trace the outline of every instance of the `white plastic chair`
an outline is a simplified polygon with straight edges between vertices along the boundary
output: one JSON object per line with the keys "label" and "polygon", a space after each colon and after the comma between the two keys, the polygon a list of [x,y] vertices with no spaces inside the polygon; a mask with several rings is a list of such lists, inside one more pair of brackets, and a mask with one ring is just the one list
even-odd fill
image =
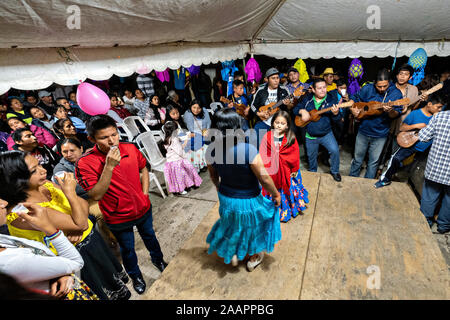
{"label": "white plastic chair", "polygon": [[132,141],[134,136],[130,130],[125,123],[117,123],[117,128],[120,136],[120,140],[122,141],[126,141],[130,142]]}
{"label": "white plastic chair", "polygon": [[[151,170],[162,172],[164,175],[164,167],[166,160],[162,155],[158,147],[157,142],[151,131],[138,134],[135,141],[143,155],[145,156],[151,167]],[[153,172],[150,172],[150,180],[156,183],[164,199],[165,195],[156,176]],[[166,185],[167,187],[167,181],[165,181]]]}
{"label": "white plastic chair", "polygon": [[224,106],[219,102],[212,102],[210,105],[210,109],[212,112],[213,113],[222,108]]}
{"label": "white plastic chair", "polygon": [[133,136],[134,137],[135,137],[145,132],[151,132],[157,137],[156,139],[158,140],[163,138],[160,130],[151,130],[139,116],[129,116],[124,119],[125,124],[131,132]]}

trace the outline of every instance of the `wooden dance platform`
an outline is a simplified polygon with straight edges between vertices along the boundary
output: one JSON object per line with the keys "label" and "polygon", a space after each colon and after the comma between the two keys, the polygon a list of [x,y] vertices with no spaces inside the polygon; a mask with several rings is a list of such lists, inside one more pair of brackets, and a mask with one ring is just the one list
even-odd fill
{"label": "wooden dance platform", "polygon": [[159,279],[149,288],[142,298],[147,299],[229,299],[273,299],[277,300],[332,299],[450,299],[449,274],[446,263],[425,219],[419,209],[419,204],[408,184],[394,182],[390,186],[379,189],[373,187],[375,180],[342,176],[342,183],[335,182],[329,174],[302,172],[303,183],[309,193],[309,204],[303,215],[281,225],[282,239],[270,255],[266,254],[263,263],[250,273],[246,271],[243,261],[235,268],[226,264],[216,255],[208,255],[206,237],[218,216],[218,204],[211,210],[170,263]]}

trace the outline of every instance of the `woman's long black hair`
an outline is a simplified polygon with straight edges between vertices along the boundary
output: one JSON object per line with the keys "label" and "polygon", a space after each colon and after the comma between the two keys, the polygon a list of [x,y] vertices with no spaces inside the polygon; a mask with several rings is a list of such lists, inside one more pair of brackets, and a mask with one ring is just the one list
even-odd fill
{"label": "woman's long black hair", "polygon": [[152,102],[153,99],[156,95],[159,99],[159,96],[155,94],[151,95],[149,100],[150,104],[150,106],[149,107],[153,109],[155,116],[159,123],[162,123],[161,120],[160,114],[158,110],[158,108],[161,108],[161,98],[160,101],[160,105],[158,106],[154,105]]}
{"label": "woman's long black hair", "polygon": [[0,198],[8,202],[8,207],[12,207],[21,202],[25,202],[28,197],[29,182],[31,174],[25,161],[25,153],[18,151],[9,151],[0,153]]}
{"label": "woman's long black hair", "polygon": [[165,158],[168,150],[164,147],[170,145],[170,141],[173,136],[178,128],[177,124],[173,121],[168,121],[164,124],[163,129],[164,135],[164,139],[158,142],[158,146],[161,153]]}
{"label": "woman's long black hair", "polygon": [[[182,116],[180,111],[178,107],[171,104],[168,104],[166,107],[166,122],[171,121],[175,122],[176,121],[177,121],[181,128],[187,130],[187,127]],[[178,120],[171,119],[170,112],[175,109],[179,111],[180,116]]]}
{"label": "woman's long black hair", "polygon": [[193,99],[189,105],[188,113],[189,112],[191,112],[193,114],[191,109],[193,105],[198,104],[200,106],[201,110],[201,112],[196,116],[194,114],[194,117],[198,117],[201,119],[204,119],[205,115],[204,113],[204,109],[200,103],[200,101],[196,99],[194,99],[194,101]]}

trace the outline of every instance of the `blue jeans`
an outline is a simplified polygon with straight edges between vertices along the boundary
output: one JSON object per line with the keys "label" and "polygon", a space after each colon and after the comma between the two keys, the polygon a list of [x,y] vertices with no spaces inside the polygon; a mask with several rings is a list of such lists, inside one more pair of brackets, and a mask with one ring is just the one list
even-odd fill
{"label": "blue jeans", "polygon": [[[141,276],[141,272],[138,265],[138,261],[135,249],[135,243],[133,226],[119,231],[111,230],[120,245],[120,251],[125,269],[132,279],[137,276]],[[150,213],[147,219],[136,224],[137,229],[146,247],[150,254],[152,262],[157,263],[163,261],[163,255],[160,246],[153,229],[152,220],[152,206],[149,210]]]}
{"label": "blue jeans", "polygon": [[398,172],[402,165],[403,160],[404,160],[409,157],[416,152],[416,150],[412,148],[400,148],[392,155],[387,167],[387,170],[381,175],[380,180],[386,181],[391,181],[394,174]]}
{"label": "blue jeans", "polygon": [[331,173],[335,174],[339,173],[339,165],[340,159],[339,152],[339,148],[335,138],[331,131],[324,136],[313,139],[306,138],[306,146],[309,165],[308,171],[313,172],[317,172],[317,159],[318,155],[319,145],[323,145],[327,149],[330,154],[331,158],[330,162],[331,164]]}
{"label": "blue jeans", "polygon": [[431,228],[433,223],[433,219],[436,207],[438,205],[441,194],[443,194],[442,202],[440,210],[438,216],[437,220],[438,230],[445,231],[450,230],[450,186],[434,182],[430,180],[424,179],[421,198],[421,202],[420,209],[426,218]]}
{"label": "blue jeans", "polygon": [[369,156],[367,170],[364,178],[374,179],[376,175],[377,168],[379,159],[386,141],[388,137],[383,137],[379,138],[369,137],[363,134],[358,133],[356,138],[355,147],[354,157],[351,164],[350,172],[349,176],[359,177],[361,166],[364,160],[365,156],[368,150]]}

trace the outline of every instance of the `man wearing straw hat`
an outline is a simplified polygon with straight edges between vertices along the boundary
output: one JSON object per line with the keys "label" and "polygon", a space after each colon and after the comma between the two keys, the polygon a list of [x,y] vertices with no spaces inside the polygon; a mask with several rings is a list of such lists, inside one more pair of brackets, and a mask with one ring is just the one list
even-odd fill
{"label": "man wearing straw hat", "polygon": [[335,73],[333,69],[334,68],[327,67],[324,71],[320,76],[321,77],[324,79],[327,85],[327,92],[334,90],[337,88],[335,83],[334,82],[334,77]]}

